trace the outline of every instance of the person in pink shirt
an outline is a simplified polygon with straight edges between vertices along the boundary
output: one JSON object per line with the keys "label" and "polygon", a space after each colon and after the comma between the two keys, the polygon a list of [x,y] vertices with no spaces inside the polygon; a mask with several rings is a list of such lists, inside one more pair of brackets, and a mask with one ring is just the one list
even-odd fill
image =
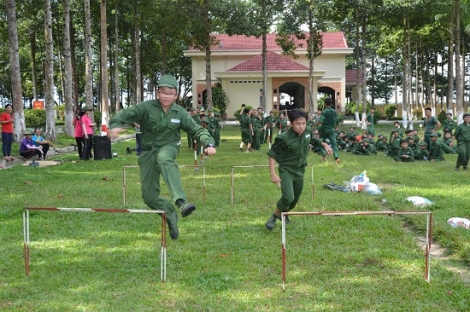
{"label": "person in pink shirt", "polygon": [[74,135],[75,139],[79,156],[80,159],[84,158],[83,157],[83,128],[81,124],[81,118],[85,113],[83,112],[78,108],[75,115],[74,120],[74,128],[75,126]]}
{"label": "person in pink shirt", "polygon": [[84,148],[82,158],[83,156],[82,160],[88,160],[92,157],[93,133],[93,129],[95,125],[92,121],[90,117],[92,113],[92,108],[88,106],[86,106],[82,108],[82,112],[85,112],[84,113],[80,120],[82,126],[83,132],[83,136]]}

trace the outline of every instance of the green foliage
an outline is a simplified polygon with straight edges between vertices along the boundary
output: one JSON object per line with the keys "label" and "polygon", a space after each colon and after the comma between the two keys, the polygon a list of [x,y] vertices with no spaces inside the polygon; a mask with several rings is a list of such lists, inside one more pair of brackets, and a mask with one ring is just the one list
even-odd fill
{"label": "green foliage", "polygon": [[[241,108],[239,108],[234,114],[234,115],[237,121],[238,120],[239,122],[241,113]],[[252,109],[252,106],[248,105],[245,104],[245,108]]]}
{"label": "green foliage", "polygon": [[94,122],[98,128],[101,126],[102,117],[102,113],[99,111],[95,110],[94,112],[93,110],[93,118]]}
{"label": "green foliage", "polygon": [[440,110],[442,111],[438,114],[437,118],[442,125],[447,118],[446,113],[444,110]]}
{"label": "green foliage", "polygon": [[390,104],[392,105],[387,105],[386,109],[385,110],[385,114],[388,120],[390,120],[395,117],[395,113],[397,110],[397,109],[396,105]]}
{"label": "green foliage", "polygon": [[25,118],[25,123],[27,127],[36,128],[44,127],[46,124],[46,111],[41,109],[26,109],[28,110],[24,110]]}
{"label": "green foliage", "polygon": [[214,110],[220,112],[222,116],[225,112],[230,102],[230,101],[225,91],[220,83],[217,83],[212,90],[212,100],[213,102]]}

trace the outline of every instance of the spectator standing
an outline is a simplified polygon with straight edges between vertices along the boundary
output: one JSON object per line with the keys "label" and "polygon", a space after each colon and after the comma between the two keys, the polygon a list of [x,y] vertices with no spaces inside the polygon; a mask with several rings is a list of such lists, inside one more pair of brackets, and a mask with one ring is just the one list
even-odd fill
{"label": "spectator standing", "polygon": [[463,115],[464,122],[456,127],[455,131],[453,135],[453,139],[457,141],[457,145],[458,157],[456,163],[455,171],[459,170],[460,166],[463,166],[463,170],[467,170],[468,166],[468,163],[470,155],[470,114],[468,113]]}
{"label": "spectator standing", "polygon": [[4,112],[0,115],[0,123],[2,126],[2,132],[1,130],[2,138],[2,149],[3,155],[5,160],[10,161],[14,159],[11,155],[11,152],[13,140],[13,120],[12,105],[10,104],[6,104]]}
{"label": "spectator standing", "polygon": [[83,128],[81,124],[81,118],[85,113],[86,112],[82,112],[79,108],[76,111],[74,119],[74,124],[75,128],[74,131],[74,136],[79,156],[80,160],[84,159],[83,158],[83,145],[84,147],[83,141],[84,137],[83,132]]}
{"label": "spectator standing", "polygon": [[[431,143],[431,134],[436,133],[439,129],[441,125],[439,121],[435,116],[431,116],[431,107],[430,109],[429,107],[425,109],[425,118],[423,122],[423,126],[425,129],[424,139],[428,146],[428,150],[430,149]],[[431,157],[431,152],[430,155]]]}
{"label": "spectator standing", "polygon": [[82,156],[83,156],[82,160],[88,160],[93,157],[92,156],[93,136],[93,130],[95,125],[92,121],[90,117],[92,113],[92,108],[88,106],[85,106],[82,110],[83,114],[84,113],[80,120],[82,127],[83,131],[84,151]]}

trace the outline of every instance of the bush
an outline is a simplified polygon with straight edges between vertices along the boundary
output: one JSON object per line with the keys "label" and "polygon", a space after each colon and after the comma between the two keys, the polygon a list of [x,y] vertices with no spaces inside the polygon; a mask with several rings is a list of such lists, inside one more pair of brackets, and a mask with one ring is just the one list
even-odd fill
{"label": "bush", "polygon": [[[240,121],[241,108],[237,110],[234,114],[235,117],[237,121]],[[245,103],[245,108],[252,109],[252,106],[246,105]]]}
{"label": "bush", "polygon": [[437,118],[442,125],[447,118],[446,113],[444,110],[440,110],[442,111],[438,114]]}
{"label": "bush", "polygon": [[46,111],[41,109],[37,109],[33,110],[29,109],[24,111],[25,119],[25,123],[27,127],[36,128],[40,128],[45,126],[46,122]]}
{"label": "bush", "polygon": [[396,113],[397,109],[396,105],[390,104],[392,105],[388,105],[385,110],[385,115],[386,115],[388,120],[393,120],[393,119],[395,115],[395,111]]}

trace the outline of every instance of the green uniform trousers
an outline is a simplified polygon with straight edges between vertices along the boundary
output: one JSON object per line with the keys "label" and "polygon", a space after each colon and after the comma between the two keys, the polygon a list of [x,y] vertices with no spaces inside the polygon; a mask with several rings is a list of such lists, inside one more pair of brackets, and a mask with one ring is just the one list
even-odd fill
{"label": "green uniform trousers", "polygon": [[259,150],[261,145],[260,138],[260,129],[258,128],[254,128],[253,133],[254,131],[253,138],[253,142],[252,144],[254,149]]}
{"label": "green uniform trousers", "polygon": [[458,157],[456,163],[456,167],[462,166],[466,168],[467,166],[468,168],[468,163],[470,155],[470,142],[464,142],[458,141],[458,147],[457,151],[458,153]]}
{"label": "green uniform trousers", "polygon": [[294,208],[299,200],[303,189],[305,167],[298,168],[294,171],[288,170],[279,165],[279,176],[281,180],[281,190],[282,194],[281,198],[277,203],[277,208],[284,212],[288,211]]}
{"label": "green uniform trousers", "polygon": [[334,129],[326,129],[323,127],[321,127],[319,133],[320,131],[320,137],[323,139],[328,139],[330,143],[331,147],[333,151],[333,155],[335,160],[339,158],[339,152],[336,140],[336,134]]}
{"label": "green uniform trousers", "polygon": [[[174,202],[178,199],[182,199],[186,201],[186,195],[183,190],[181,178],[178,165],[174,162],[179,153],[180,147],[180,143],[167,144],[149,151],[143,151],[139,157],[138,162],[140,169],[141,179],[142,197],[145,203],[149,208],[157,210],[165,210],[170,216],[176,213]],[[173,203],[164,198],[160,197],[160,176],[162,176],[171,194]]]}

